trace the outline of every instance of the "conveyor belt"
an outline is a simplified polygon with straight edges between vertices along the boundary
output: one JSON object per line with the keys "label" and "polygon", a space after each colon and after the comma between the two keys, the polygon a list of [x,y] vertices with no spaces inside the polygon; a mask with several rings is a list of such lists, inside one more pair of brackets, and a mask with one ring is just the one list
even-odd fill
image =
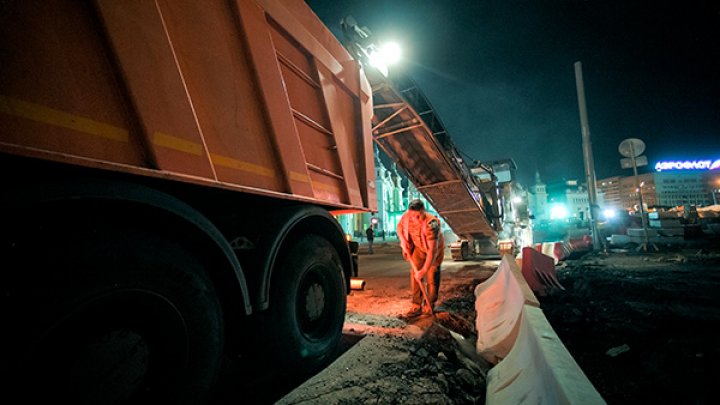
{"label": "conveyor belt", "polygon": [[368,74],[373,90],[374,109],[373,138],[382,150],[403,170],[414,185],[428,200],[457,235],[463,237],[496,239],[501,226],[497,213],[497,201],[484,193],[488,188],[476,179],[464,163],[433,108],[411,79],[405,77],[392,83],[383,76]]}

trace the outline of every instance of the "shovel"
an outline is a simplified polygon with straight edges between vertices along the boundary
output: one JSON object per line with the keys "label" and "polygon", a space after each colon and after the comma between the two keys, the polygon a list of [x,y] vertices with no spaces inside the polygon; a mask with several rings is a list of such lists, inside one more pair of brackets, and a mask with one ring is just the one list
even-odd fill
{"label": "shovel", "polygon": [[[435,320],[434,325],[435,325],[448,332],[453,339],[457,342],[461,353],[475,362],[479,367],[479,371],[485,379],[487,371],[490,367],[488,363],[482,357],[477,354],[475,346],[462,335],[450,329],[439,323],[432,306],[430,303],[428,295],[423,283],[415,280],[419,285],[425,299],[425,301],[431,311],[432,318]],[[415,265],[411,260],[412,271],[417,272]]]}
{"label": "shovel", "polygon": [[[424,298],[427,305],[430,309],[431,314],[434,319],[436,318],[435,315],[434,310],[429,300],[429,298],[425,287],[423,283],[422,284],[422,279],[419,280],[415,279],[415,282],[418,283]],[[418,271],[415,265],[411,260],[410,262],[412,267],[413,273],[413,278],[415,278],[415,275]]]}

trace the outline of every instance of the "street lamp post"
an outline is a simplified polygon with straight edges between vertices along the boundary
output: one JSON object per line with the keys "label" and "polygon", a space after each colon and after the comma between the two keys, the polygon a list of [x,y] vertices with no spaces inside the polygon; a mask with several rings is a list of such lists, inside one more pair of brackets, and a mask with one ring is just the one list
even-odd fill
{"label": "street lamp post", "polygon": [[621,159],[621,166],[625,168],[632,167],[635,183],[635,188],[639,198],[640,208],[640,212],[643,234],[643,243],[638,247],[638,251],[641,249],[647,251],[648,246],[652,246],[656,252],[659,250],[655,244],[650,244],[647,227],[647,223],[642,192],[642,185],[639,180],[637,166],[647,164],[647,158],[641,155],[645,148],[645,144],[641,140],[634,138],[629,138],[622,141],[619,146],[619,152],[628,159]]}
{"label": "street lamp post", "polygon": [[634,177],[639,198],[641,220],[644,237],[644,243],[637,249],[647,250],[648,246],[652,246],[657,252],[658,248],[654,244],[650,244],[649,239],[647,225],[647,220],[645,216],[645,211],[642,191],[642,187],[644,184],[644,182],[640,183],[639,181],[635,157],[634,145],[631,142],[630,146],[632,153],[631,159],[633,164]]}
{"label": "street lamp post", "polygon": [[588,121],[581,61],[577,61],[574,65],[579,112],[581,127],[584,163],[586,180],[588,188],[588,192],[590,211],[590,224],[593,241],[593,250],[597,251],[602,249],[604,244],[601,239],[597,223],[598,217],[598,209],[596,187],[596,181],[589,126]]}

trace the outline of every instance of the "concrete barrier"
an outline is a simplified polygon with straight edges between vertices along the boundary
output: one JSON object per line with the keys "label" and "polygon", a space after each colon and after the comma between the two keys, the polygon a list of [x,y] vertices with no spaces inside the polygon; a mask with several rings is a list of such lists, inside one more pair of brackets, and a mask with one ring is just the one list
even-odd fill
{"label": "concrete barrier", "polygon": [[[545,317],[525,275],[511,256],[505,255],[493,276],[475,288],[476,328],[478,333],[477,348],[478,354],[495,365],[487,374],[486,404],[606,404],[603,399],[587,378],[565,347]],[[531,262],[544,255],[529,247],[523,250],[523,270],[526,261]],[[549,257],[545,256],[547,262],[554,267]]]}
{"label": "concrete barrier", "polygon": [[507,355],[517,336],[517,322],[521,310],[526,301],[537,303],[537,299],[525,284],[525,292],[517,277],[513,272],[511,267],[516,266],[510,255],[504,255],[496,272],[487,280],[477,285],[475,289],[476,328],[478,335],[476,346],[477,352],[489,362],[494,364]]}
{"label": "concrete barrier", "polygon": [[516,341],[507,356],[490,370],[487,375],[487,386],[486,405],[499,404],[602,404],[606,403],[569,353],[545,317],[541,309],[526,305],[522,309],[518,323],[518,332]]}

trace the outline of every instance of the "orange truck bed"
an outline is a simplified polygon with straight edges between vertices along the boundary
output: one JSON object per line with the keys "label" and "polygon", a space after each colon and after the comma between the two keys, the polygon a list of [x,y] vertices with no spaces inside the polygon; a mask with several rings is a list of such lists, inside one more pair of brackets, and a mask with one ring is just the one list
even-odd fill
{"label": "orange truck bed", "polygon": [[209,403],[226,359],[242,362],[257,355],[277,369],[310,372],[331,362],[342,337],[351,276],[357,273],[356,244],[349,244],[335,214],[377,210],[371,128],[372,92],[360,64],[354,60],[302,0],[12,0],[0,2],[0,170],[4,173],[0,195],[0,318],[13,333],[0,334],[0,380],[30,402]]}
{"label": "orange truck bed", "polygon": [[0,149],[3,153],[173,180],[279,198],[315,203],[336,211],[371,211],[376,209],[371,135],[372,95],[361,68],[301,0],[176,1],[125,1],[101,0],[95,1],[3,2],[0,15]]}

